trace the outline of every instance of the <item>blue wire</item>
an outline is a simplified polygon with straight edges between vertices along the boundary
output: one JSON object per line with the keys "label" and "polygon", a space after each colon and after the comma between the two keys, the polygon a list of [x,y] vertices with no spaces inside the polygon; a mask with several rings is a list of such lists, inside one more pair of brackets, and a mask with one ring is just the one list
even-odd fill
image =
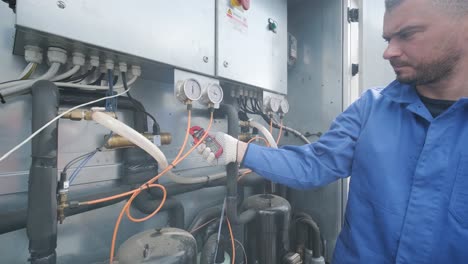
{"label": "blue wire", "polygon": [[[109,88],[107,93],[105,94],[108,96],[114,95],[113,82],[114,82],[113,77],[113,71],[110,69],[109,68],[107,72],[108,82]],[[116,98],[106,99],[106,111],[112,112],[116,111],[117,105],[117,100]]]}
{"label": "blue wire", "polygon": [[97,150],[94,151],[88,155],[88,157],[82,160],[78,167],[75,169],[70,177],[69,184],[71,185],[72,183],[78,175],[79,173],[83,168],[89,161],[97,152]]}

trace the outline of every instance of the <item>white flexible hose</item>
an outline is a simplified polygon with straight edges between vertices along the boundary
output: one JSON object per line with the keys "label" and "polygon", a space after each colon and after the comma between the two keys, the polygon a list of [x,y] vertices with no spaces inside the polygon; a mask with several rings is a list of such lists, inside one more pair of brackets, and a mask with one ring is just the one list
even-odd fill
{"label": "white flexible hose", "polygon": [[117,94],[97,99],[71,108],[55,117],[39,129],[32,134],[27,138],[19,144],[6,153],[0,158],[0,163],[4,160],[14,152],[20,148],[36,136],[47,127],[65,115],[79,108],[94,104],[101,101],[117,97],[122,95],[126,93],[131,89],[130,84],[130,83],[134,83],[137,79],[139,77],[135,76],[128,83],[129,89]]}
{"label": "white flexible hose", "polygon": [[0,93],[5,97],[7,97],[13,95],[22,93],[30,88],[36,81],[43,80],[49,80],[54,77],[57,73],[61,65],[60,63],[56,62],[51,64],[51,66],[45,74],[35,79],[31,80],[25,80],[12,83],[8,83],[4,85],[0,85]]}
{"label": "white flexible hose", "polygon": [[[119,135],[125,138],[142,149],[154,158],[158,162],[159,166],[162,170],[166,169],[169,165],[166,157],[162,151],[153,143],[132,128],[110,116],[104,113],[100,112],[94,112],[92,115],[93,120],[110,130]],[[186,178],[175,174],[171,171],[168,171],[167,174],[170,180],[176,183],[183,184],[194,184],[203,183],[221,178],[226,177],[226,173],[220,173],[208,176]]]}
{"label": "white flexible hose", "polygon": [[35,64],[35,63],[30,62],[25,68],[22,73],[21,73],[17,79],[20,80],[21,80],[26,76],[27,76],[30,71],[31,71]]}
{"label": "white flexible hose", "polygon": [[278,148],[276,143],[273,137],[267,128],[258,123],[254,121],[250,121],[249,124],[251,127],[256,128],[262,133],[269,143],[272,148]]}
{"label": "white flexible hose", "polygon": [[74,65],[70,70],[66,72],[56,76],[51,79],[51,81],[57,81],[65,79],[70,77],[75,74],[80,70],[81,66],[79,65]]}

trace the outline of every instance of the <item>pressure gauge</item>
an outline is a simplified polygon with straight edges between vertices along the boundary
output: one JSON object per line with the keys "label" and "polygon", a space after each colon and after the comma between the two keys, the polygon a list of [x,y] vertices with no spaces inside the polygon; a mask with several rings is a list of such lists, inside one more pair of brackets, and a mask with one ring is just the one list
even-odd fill
{"label": "pressure gauge", "polygon": [[279,111],[280,105],[280,100],[276,98],[271,97],[267,97],[266,100],[266,106],[265,111],[268,112],[275,112],[275,113]]}
{"label": "pressure gauge", "polygon": [[184,81],[179,81],[177,85],[176,96],[180,101],[184,103],[188,100],[192,101],[196,101],[199,100],[202,94],[202,89],[200,83],[194,79],[190,78],[191,79],[187,79]]}
{"label": "pressure gauge", "polygon": [[215,83],[211,83],[203,93],[201,101],[201,103],[206,104],[206,105],[211,104],[215,105],[215,108],[219,107],[219,105],[223,99],[223,92],[222,88],[219,84]]}
{"label": "pressure gauge", "polygon": [[289,104],[286,98],[285,98],[281,100],[280,107],[280,112],[284,114],[288,113],[289,111]]}

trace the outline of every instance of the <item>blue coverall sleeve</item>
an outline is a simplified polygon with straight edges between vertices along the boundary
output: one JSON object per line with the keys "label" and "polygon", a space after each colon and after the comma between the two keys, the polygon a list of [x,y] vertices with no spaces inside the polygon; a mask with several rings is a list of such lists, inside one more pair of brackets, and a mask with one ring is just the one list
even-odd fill
{"label": "blue coverall sleeve", "polygon": [[334,120],[329,131],[324,134],[317,142],[302,146],[285,146],[279,149],[274,149],[251,144],[249,145],[243,160],[243,166],[251,169],[258,174],[274,182],[298,189],[304,189],[314,187],[323,186],[341,178],[350,176],[354,154],[355,146],[360,133],[362,122],[362,112],[366,105],[366,99],[371,93],[367,93],[354,103]]}

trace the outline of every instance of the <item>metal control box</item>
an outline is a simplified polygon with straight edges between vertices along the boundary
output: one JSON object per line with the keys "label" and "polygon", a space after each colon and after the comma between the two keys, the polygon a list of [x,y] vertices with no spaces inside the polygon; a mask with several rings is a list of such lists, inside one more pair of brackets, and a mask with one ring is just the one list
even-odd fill
{"label": "metal control box", "polygon": [[287,20],[287,0],[250,0],[250,7],[246,10],[243,5],[235,6],[236,1],[226,0],[217,0],[216,46],[217,50],[216,72],[218,77],[262,88],[266,90],[284,94],[287,94],[287,37],[288,33]]}
{"label": "metal control box", "polygon": [[142,58],[209,75],[214,75],[215,49],[214,41],[215,25],[215,0],[196,1],[176,0],[167,1],[163,0],[141,0],[137,1],[115,0],[40,0],[22,0],[17,2],[17,8],[16,25],[18,30],[15,43],[15,54],[22,54],[24,45],[38,42],[43,46],[58,42],[68,48],[72,49],[83,44],[100,49],[104,49]]}

